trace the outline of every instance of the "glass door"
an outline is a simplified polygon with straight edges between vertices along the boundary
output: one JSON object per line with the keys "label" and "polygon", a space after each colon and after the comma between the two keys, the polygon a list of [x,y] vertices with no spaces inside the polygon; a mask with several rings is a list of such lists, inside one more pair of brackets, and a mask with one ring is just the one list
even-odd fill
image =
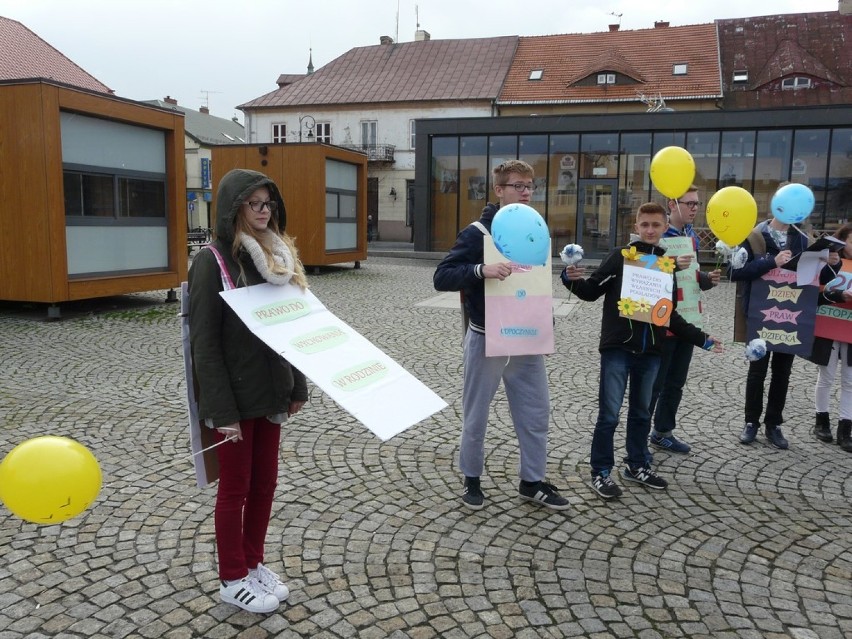
{"label": "glass door", "polygon": [[602,258],[612,249],[615,234],[615,229],[617,198],[617,179],[580,179],[578,186],[578,243],[584,250],[585,257]]}

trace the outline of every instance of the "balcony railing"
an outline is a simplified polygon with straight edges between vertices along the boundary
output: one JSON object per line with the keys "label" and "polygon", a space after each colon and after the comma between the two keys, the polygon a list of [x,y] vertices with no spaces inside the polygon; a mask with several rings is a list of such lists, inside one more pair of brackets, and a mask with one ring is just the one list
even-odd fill
{"label": "balcony railing", "polygon": [[390,163],[394,163],[394,155],[395,145],[387,144],[377,144],[375,145],[343,145],[344,147],[365,153],[368,157],[368,162]]}

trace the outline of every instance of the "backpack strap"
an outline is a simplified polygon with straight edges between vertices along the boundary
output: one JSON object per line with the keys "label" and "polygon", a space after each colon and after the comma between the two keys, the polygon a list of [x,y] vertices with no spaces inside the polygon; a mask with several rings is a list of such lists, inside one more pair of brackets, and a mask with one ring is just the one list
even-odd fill
{"label": "backpack strap", "polygon": [[483,224],[479,221],[478,220],[473,222],[470,225],[475,227],[481,231],[483,235],[489,236],[490,234]]}
{"label": "backpack strap", "polygon": [[766,255],[766,241],[761,231],[760,231],[755,227],[749,234],[747,238],[753,254],[756,257]]}
{"label": "backpack strap", "polygon": [[221,279],[224,290],[230,290],[236,288],[235,286],[221,254],[212,244],[208,244],[207,247],[214,255],[219,265]]}

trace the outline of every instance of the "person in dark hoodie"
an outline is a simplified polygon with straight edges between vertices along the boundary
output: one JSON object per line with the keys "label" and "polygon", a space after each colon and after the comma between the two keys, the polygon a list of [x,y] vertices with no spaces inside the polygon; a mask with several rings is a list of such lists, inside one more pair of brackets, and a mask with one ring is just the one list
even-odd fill
{"label": "person in dark hoodie", "polygon": [[[634,247],[637,253],[663,256],[666,251],[658,244],[667,226],[666,211],[660,204],[650,202],[641,205],[637,211],[635,228],[640,238],[624,248],[620,247],[611,252],[588,278],[584,278],[584,269],[575,265],[567,266],[561,274],[562,283],[582,300],[594,301],[604,296],[599,349],[601,360],[599,388],[599,410],[593,436],[590,459],[591,471],[591,486],[604,500],[618,497],[623,493],[611,476],[614,463],[614,436],[629,379],[629,393],[625,445],[626,450],[625,465],[621,473],[622,479],[661,491],[669,484],[651,469],[646,456],[646,446],[651,424],[650,407],[652,390],[661,361],[661,350],[667,327],[633,320],[619,315],[625,256],[622,252]],[[721,342],[687,322],[673,309],[668,329],[681,339],[705,349],[721,352]]]}
{"label": "person in dark hoodie", "polygon": [[259,172],[237,169],[224,174],[218,188],[216,206],[217,216],[215,241],[196,255],[189,271],[190,337],[201,423],[215,430],[216,449],[220,473],[214,516],[219,569],[221,600],[252,612],[265,613],[274,611],[290,592],[278,575],[264,565],[264,545],[277,479],[281,423],[300,410],[308,398],[305,376],[256,337],[218,295],[224,289],[267,283],[278,285],[291,283],[305,289],[308,283],[293,240],[284,232],[286,220],[283,198],[273,181]]}
{"label": "person in dark hoodie", "polygon": [[545,481],[548,427],[550,418],[548,382],[543,355],[485,357],[485,278],[504,280],[513,272],[509,263],[484,264],[484,235],[490,232],[492,221],[499,207],[514,203],[529,203],[534,186],[532,166],[523,161],[509,160],[495,167],[492,173],[494,189],[501,205],[487,204],[478,222],[468,226],[459,233],[455,245],[437,267],[432,281],[437,291],[462,291],[469,321],[464,340],[463,422],[458,465],[464,476],[463,504],[470,509],[481,509],[485,503],[480,481],[484,466],[484,442],[490,406],[501,380],[504,384],[514,427],[519,441],[520,457],[519,496],[554,510],[564,510],[570,505],[554,486]]}
{"label": "person in dark hoodie", "polygon": [[[796,255],[802,253],[809,245],[809,237],[795,225],[783,223],[774,216],[757,225],[740,245],[740,249],[746,252],[746,262],[737,268],[733,259],[729,271],[730,280],[737,283],[737,297],[739,304],[736,310],[735,326],[742,324],[742,329],[735,328],[735,342],[745,338],[745,323],[748,313],[752,282],[776,268],[782,267]],[[769,351],[763,358],[749,362],[745,389],[744,426],[739,438],[740,443],[748,445],[754,441],[760,428],[760,420],[764,407],[765,382],[768,372],[770,376],[764,419],[766,440],[774,447],[783,450],[788,449],[789,444],[781,429],[791,373],[795,355],[787,352]],[[784,181],[778,189],[790,183]]]}

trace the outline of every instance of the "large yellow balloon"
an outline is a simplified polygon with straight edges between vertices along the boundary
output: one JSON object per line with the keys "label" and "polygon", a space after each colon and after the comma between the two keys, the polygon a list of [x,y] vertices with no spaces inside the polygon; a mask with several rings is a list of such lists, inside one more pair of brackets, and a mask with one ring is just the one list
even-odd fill
{"label": "large yellow balloon", "polygon": [[695,173],[695,163],[690,153],[681,147],[670,146],[662,149],[655,154],[650,164],[650,177],[657,190],[670,199],[676,199],[685,194],[694,181]]}
{"label": "large yellow balloon", "polygon": [[706,209],[706,216],[709,227],[718,238],[728,245],[734,247],[741,243],[749,234],[757,222],[757,205],[752,195],[742,187],[730,186],[721,189],[712,196],[708,202]]}
{"label": "large yellow balloon", "polygon": [[13,514],[31,523],[52,525],[65,521],[83,512],[93,503],[100,491],[102,480],[101,470],[95,457],[85,446],[69,438],[53,436],[42,436],[25,441],[12,449],[0,463],[0,499]]}

